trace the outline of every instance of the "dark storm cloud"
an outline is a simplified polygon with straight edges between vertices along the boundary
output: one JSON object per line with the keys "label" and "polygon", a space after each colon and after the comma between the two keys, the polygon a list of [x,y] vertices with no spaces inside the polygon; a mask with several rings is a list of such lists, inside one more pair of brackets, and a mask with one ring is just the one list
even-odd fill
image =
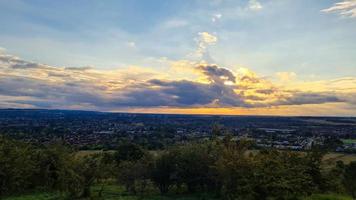
{"label": "dark storm cloud", "polygon": [[[43,102],[43,105],[47,103],[44,102],[62,102],[62,104],[71,105],[82,103],[86,103],[91,104],[97,106],[103,106],[106,104],[105,99],[101,97],[100,91],[100,87],[96,86],[92,84],[81,84],[79,88],[78,83],[71,83],[77,86],[72,85],[62,84],[51,84],[45,81],[31,78],[19,77],[1,77],[0,84],[0,95],[18,97],[27,97],[31,99],[27,103],[27,100],[21,100],[22,103],[30,104],[36,106],[39,102]],[[32,104],[34,101],[38,103],[36,105]],[[34,97],[37,101],[32,100]]]}
{"label": "dark storm cloud", "polygon": [[128,89],[128,92],[123,93],[127,101],[123,102],[118,102],[119,105],[134,106],[172,106],[179,107],[202,106],[212,104],[231,106],[243,106],[244,104],[241,98],[235,93],[231,87],[224,86],[214,83],[206,84],[183,80],[181,81],[173,81],[152,80],[148,81],[149,87],[145,84],[132,89]]}
{"label": "dark storm cloud", "polygon": [[236,82],[236,78],[235,76],[230,70],[216,66],[217,65],[211,65],[205,66],[201,65],[196,68],[202,72],[202,73],[208,77],[211,82],[218,83],[222,83],[225,81],[230,81],[234,83]]}

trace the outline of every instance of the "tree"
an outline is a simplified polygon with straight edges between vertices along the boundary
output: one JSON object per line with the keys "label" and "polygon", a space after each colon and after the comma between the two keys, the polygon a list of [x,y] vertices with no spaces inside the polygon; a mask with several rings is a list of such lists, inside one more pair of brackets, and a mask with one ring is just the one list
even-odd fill
{"label": "tree", "polygon": [[0,136],[0,196],[4,194],[8,194],[16,192],[22,192],[27,189],[31,188],[35,186],[32,180],[36,171],[34,156],[35,152],[32,146],[19,142],[5,138]]}
{"label": "tree", "polygon": [[102,153],[98,155],[100,155],[99,166],[98,165],[99,173],[97,179],[98,184],[101,184],[101,187],[98,193],[98,196],[101,197],[104,190],[105,184],[105,182],[107,179],[114,178],[115,172],[115,161],[113,155],[113,154],[105,152]]}
{"label": "tree", "polygon": [[326,190],[329,191],[336,193],[346,193],[345,188],[343,184],[344,177],[345,165],[342,161],[337,161],[335,166],[330,170],[326,172],[325,177],[326,175]]}
{"label": "tree", "polygon": [[80,195],[82,191],[82,178],[78,172],[78,167],[80,164],[76,158],[75,153],[69,148],[58,143],[54,143],[38,151],[37,156],[37,162],[36,167],[38,170],[36,174],[36,177],[42,185],[50,190],[56,190],[61,192],[65,194],[68,194],[72,197],[76,197]]}
{"label": "tree", "polygon": [[94,155],[92,156],[87,156],[81,159],[77,169],[78,172],[81,177],[83,190],[81,196],[81,197],[86,198],[91,196],[90,189],[90,188],[95,181],[99,176],[101,169],[99,168],[100,162],[100,155]]}
{"label": "tree", "polygon": [[356,199],[356,162],[354,161],[349,164],[345,166],[344,177],[344,183],[345,187],[350,194],[352,195],[353,199]]}
{"label": "tree", "polygon": [[225,199],[231,200],[236,199],[250,199],[253,197],[251,181],[252,181],[252,169],[253,171],[251,160],[247,156],[246,152],[249,146],[248,142],[242,141],[240,142],[232,141],[230,136],[230,140],[229,138],[224,139],[222,147],[219,152],[220,157],[216,162],[216,167],[221,185],[221,193]]}
{"label": "tree", "polygon": [[193,193],[199,190],[204,191],[209,184],[214,181],[213,179],[212,172],[214,169],[213,167],[215,163],[216,159],[209,151],[208,145],[203,143],[194,143],[182,146],[172,151],[174,153],[178,156],[176,157],[177,181],[178,185],[182,184],[186,185],[189,192]]}
{"label": "tree", "polygon": [[50,190],[58,190],[73,197],[78,196],[82,189],[81,186],[81,178],[76,171],[77,163],[73,154],[69,149],[57,144],[41,149],[39,149],[25,143],[7,139],[0,137],[0,195],[7,194],[11,194],[17,192],[23,192],[29,189],[33,189],[40,186]]}
{"label": "tree", "polygon": [[141,148],[141,147],[135,144],[131,143],[124,143],[118,146],[116,153],[115,151],[115,160],[119,163],[122,161],[136,161],[143,157],[144,156],[144,152]]}
{"label": "tree", "polygon": [[149,179],[151,176],[151,170],[153,167],[152,157],[147,154],[143,154],[145,155],[140,159],[135,161],[121,161],[118,167],[117,179],[119,183],[124,185],[126,189],[127,192],[134,194],[143,194],[143,193],[145,189],[148,184]]}
{"label": "tree", "polygon": [[307,172],[307,167],[305,166],[306,158],[299,153],[289,152],[282,152],[274,150],[265,150],[257,154],[254,158],[256,168],[254,170],[254,181],[250,181],[254,188],[253,191],[256,199],[261,199],[261,200],[270,198],[283,199],[297,198],[297,197],[310,194],[312,190],[312,177]]}
{"label": "tree", "polygon": [[305,166],[306,164],[307,169],[306,173],[312,178],[312,183],[313,183],[312,187],[316,190],[325,191],[326,187],[326,181],[323,176],[321,172],[322,159],[324,156],[326,152],[322,149],[319,147],[313,147],[308,153],[307,151]]}
{"label": "tree", "polygon": [[167,152],[161,155],[156,159],[154,167],[152,171],[152,180],[158,188],[160,190],[161,194],[166,194],[171,186],[175,183],[176,177],[176,169],[176,158],[174,154]]}

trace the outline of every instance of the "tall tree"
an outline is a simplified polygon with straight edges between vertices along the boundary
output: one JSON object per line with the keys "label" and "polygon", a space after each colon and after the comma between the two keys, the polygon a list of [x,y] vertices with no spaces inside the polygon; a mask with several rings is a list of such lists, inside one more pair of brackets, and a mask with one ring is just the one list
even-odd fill
{"label": "tall tree", "polygon": [[352,195],[353,199],[356,199],[356,163],[355,161],[345,166],[344,177],[344,181],[345,187],[350,194]]}

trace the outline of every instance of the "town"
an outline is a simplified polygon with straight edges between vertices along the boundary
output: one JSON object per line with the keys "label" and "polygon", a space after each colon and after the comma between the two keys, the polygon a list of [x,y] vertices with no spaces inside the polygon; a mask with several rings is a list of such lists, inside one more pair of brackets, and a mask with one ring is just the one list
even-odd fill
{"label": "town", "polygon": [[121,140],[133,142],[153,150],[161,149],[170,145],[208,139],[214,136],[230,135],[236,140],[244,139],[251,141],[256,149],[268,148],[285,149],[300,151],[309,149],[314,145],[327,146],[332,152],[356,153],[356,118],[328,117],[296,117],[240,116],[192,115],[139,114],[127,113],[113,113],[82,111],[54,110],[32,110],[2,109],[0,113],[0,134],[16,139],[35,144],[47,144],[57,141],[61,141],[81,150],[106,150],[115,149]]}

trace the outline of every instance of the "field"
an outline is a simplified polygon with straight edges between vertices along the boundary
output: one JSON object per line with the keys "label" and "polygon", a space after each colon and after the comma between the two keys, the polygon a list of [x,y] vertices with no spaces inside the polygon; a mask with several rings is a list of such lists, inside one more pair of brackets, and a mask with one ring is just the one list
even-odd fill
{"label": "field", "polygon": [[[98,197],[98,191],[100,190],[100,186],[94,186],[92,189],[92,193],[93,197],[90,199],[97,200],[143,200],[141,199],[150,200],[199,200],[203,199],[208,200],[214,200],[217,198],[213,198],[212,195],[206,194],[186,195],[182,194],[178,195],[176,194],[164,195],[166,196],[159,195],[157,191],[154,191],[150,194],[143,196],[137,195],[135,196],[127,194],[122,187],[115,185],[106,185],[102,193],[102,197]],[[58,194],[54,193],[36,193],[34,194],[24,195],[5,198],[4,200],[63,200],[67,198],[62,197]]]}
{"label": "field", "polygon": [[347,164],[353,161],[356,161],[356,154],[352,154],[334,153],[329,153],[325,155],[323,160],[326,165],[330,165],[336,163],[338,161],[342,161],[346,164]]}
{"label": "field", "polygon": [[356,143],[356,139],[344,139],[341,141],[345,144],[355,144]]}
{"label": "field", "polygon": [[350,197],[340,195],[332,194],[329,194],[325,195],[313,195],[309,197],[303,199],[306,200],[352,200],[352,198]]}
{"label": "field", "polygon": [[[99,187],[93,187],[93,195],[92,200],[204,200],[217,200],[217,198],[211,197],[213,196],[208,194],[186,195],[173,195],[175,194],[163,196],[155,194],[143,196],[134,196],[126,194],[121,187],[108,185],[105,188],[102,194],[102,198],[97,196]],[[36,194],[24,195],[22,196],[5,198],[4,200],[62,200],[66,199],[58,194],[54,193],[34,193]],[[316,194],[309,197],[299,199],[302,200],[352,200],[352,198],[345,196],[333,194]]]}

